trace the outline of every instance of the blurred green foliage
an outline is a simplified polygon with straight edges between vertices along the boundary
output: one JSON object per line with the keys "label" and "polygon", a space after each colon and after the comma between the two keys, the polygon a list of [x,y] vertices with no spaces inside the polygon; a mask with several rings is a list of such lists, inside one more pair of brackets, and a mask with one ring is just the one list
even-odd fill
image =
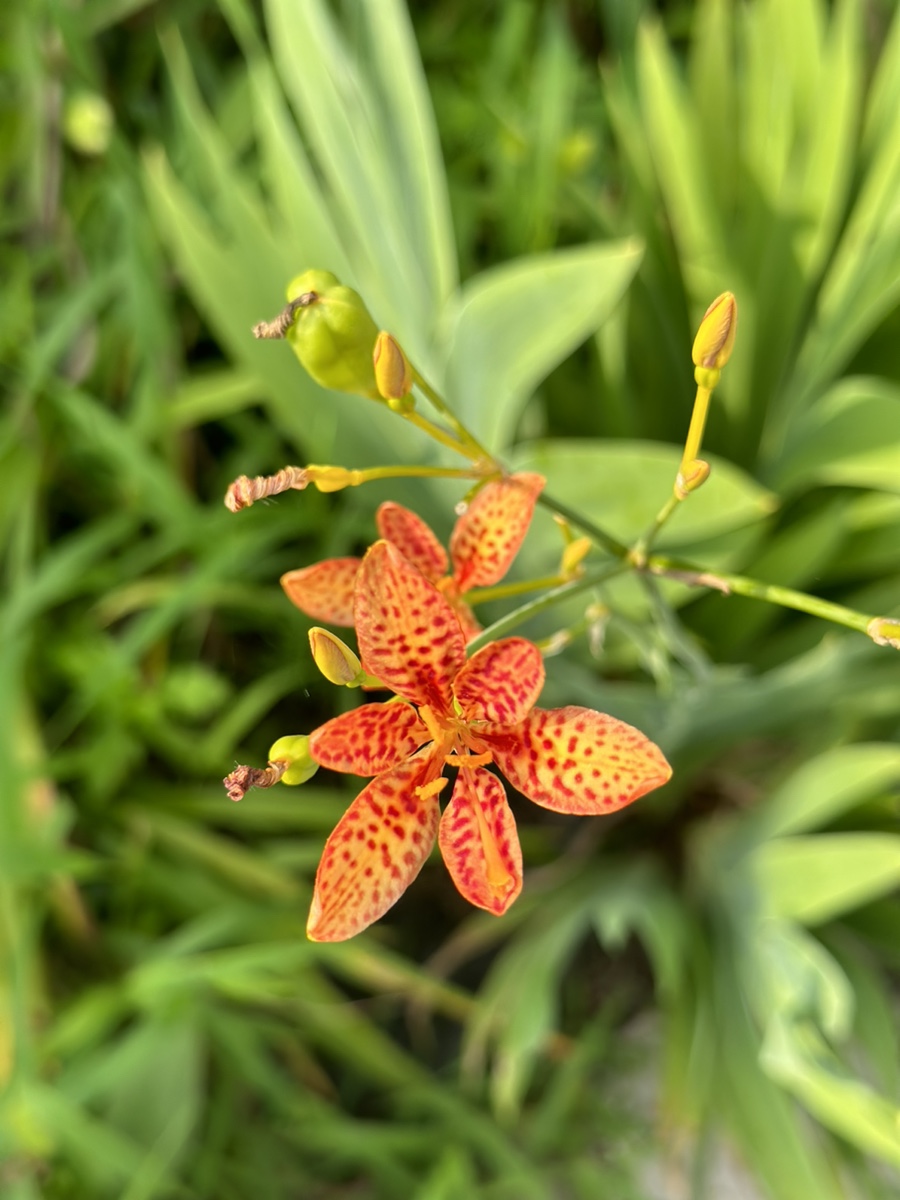
{"label": "blurred green foliage", "polygon": [[[653,599],[626,585],[607,589],[603,647],[583,640],[549,663],[546,703],[587,703],[640,725],[675,764],[673,784],[614,820],[574,822],[520,806],[526,893],[502,922],[466,909],[436,864],[382,924],[344,946],[310,945],[302,932],[318,852],[351,794],[325,780],[228,804],[217,781],[237,760],[261,762],[275,736],[308,729],[335,711],[335,692],[310,670],[305,621],[276,588],[280,572],[367,544],[380,487],[331,498],[308,492],[233,516],[219,502],[231,478],[314,460],[362,466],[434,453],[377,406],[318,390],[284,347],[254,343],[249,326],[279,310],[288,278],[310,265],[333,270],[352,285],[496,451],[548,474],[552,490],[627,540],[641,530],[669,487],[690,411],[692,328],[716,292],[733,289],[741,309],[737,348],[717,394],[708,441],[714,476],[666,529],[668,544],[709,564],[808,589],[865,610],[900,615],[900,14],[892,0],[709,0],[661,5],[623,0],[415,4],[411,23],[401,0],[219,0],[25,1],[2,11],[3,292],[0,307],[3,592],[0,616],[0,1195],[11,1200],[334,1198],[720,1197],[735,1179],[776,1200],[894,1197],[900,1184],[897,974],[900,963],[900,688],[897,657],[861,638],[755,602],[671,587]],[[458,491],[412,486],[390,491],[447,533]],[[556,546],[538,520],[517,569],[543,574]]]}

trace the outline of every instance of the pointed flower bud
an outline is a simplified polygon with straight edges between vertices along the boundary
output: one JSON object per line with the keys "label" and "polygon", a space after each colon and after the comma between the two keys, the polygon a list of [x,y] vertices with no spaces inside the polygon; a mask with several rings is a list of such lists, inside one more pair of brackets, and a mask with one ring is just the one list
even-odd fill
{"label": "pointed flower bud", "polygon": [[708,308],[702,320],[692,348],[692,359],[696,367],[695,378],[700,386],[711,388],[718,382],[719,371],[728,361],[731,355],[736,334],[737,312],[736,300],[732,292],[724,292]]}
{"label": "pointed flower bud", "polygon": [[589,537],[579,537],[569,542],[564,549],[561,562],[561,574],[565,579],[574,578],[582,573],[582,562],[592,548],[592,543]]}
{"label": "pointed flower bud", "polygon": [[309,631],[309,641],[313,658],[322,675],[333,684],[352,688],[359,687],[367,677],[356,654],[340,639],[328,631],[320,627],[312,627]]}
{"label": "pointed flower bud", "polygon": [[876,645],[887,646],[900,650],[900,620],[894,620],[886,618],[873,618],[869,623],[866,630],[869,637],[874,641]]}
{"label": "pointed flower bud", "polygon": [[710,464],[704,460],[694,459],[689,462],[683,464],[676,478],[675,489],[675,495],[679,500],[683,500],[692,492],[698,489],[708,478],[710,474]]}
{"label": "pointed flower bud", "polygon": [[375,378],[379,393],[384,399],[397,401],[406,398],[412,389],[413,381],[413,373],[411,365],[400,345],[392,335],[385,331],[380,331],[377,336],[373,353],[373,363]]}
{"label": "pointed flower bud", "polygon": [[288,307],[272,322],[260,322],[253,330],[257,338],[287,338],[301,363],[315,381],[325,388],[379,398],[372,362],[372,354],[378,330],[359,294],[344,285],[330,272],[311,269],[292,280],[287,289]]}
{"label": "pointed flower bud", "polygon": [[290,786],[303,784],[315,775],[319,764],[314,761],[309,752],[309,737],[304,735],[280,737],[271,747],[268,756],[270,765],[284,766],[279,781]]}

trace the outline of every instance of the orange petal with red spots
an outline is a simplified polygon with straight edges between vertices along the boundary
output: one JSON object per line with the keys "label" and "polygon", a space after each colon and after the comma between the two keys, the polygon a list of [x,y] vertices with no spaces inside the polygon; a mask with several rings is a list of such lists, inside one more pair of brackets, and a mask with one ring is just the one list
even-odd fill
{"label": "orange petal with red spots", "polygon": [[431,581],[435,582],[447,573],[448,565],[447,553],[431,529],[417,514],[394,502],[386,502],[381,505],[376,514],[376,523],[381,537],[390,542]]}
{"label": "orange petal with red spots", "polygon": [[435,795],[422,800],[414,790],[436,771],[428,756],[406,761],[374,779],[355,800],[327,840],[317,873],[313,898],[306,931],[311,941],[330,942],[347,940],[381,917],[396,901],[417,876],[435,842],[440,809]]}
{"label": "orange petal with red spots", "polygon": [[353,601],[354,587],[361,560],[349,557],[326,560],[305,568],[288,572],[282,576],[280,582],[289,599],[303,612],[317,620],[336,625],[351,627],[353,623]]}
{"label": "orange petal with red spots", "polygon": [[496,765],[516,788],[535,803],[555,811],[579,815],[599,815],[614,812],[668,781],[672,770],[659,748],[634,727],[607,715],[583,707],[572,706],[551,710],[535,709],[518,730],[478,732],[493,754]]}
{"label": "orange petal with red spots", "polygon": [[496,915],[502,915],[519,895],[522,885],[522,857],[514,819],[501,783],[494,775],[482,769],[459,771],[451,799],[441,819],[439,831],[439,847],[456,888],[469,902]]}
{"label": "orange petal with red spots", "polygon": [[356,588],[354,613],[360,656],[365,670],[399,695],[415,704],[427,704],[439,712],[447,712],[451,699],[451,682],[465,662],[465,642],[459,622],[451,606],[432,583],[387,541],[378,541],[368,552],[363,560]]}
{"label": "orange petal with red spots", "polygon": [[520,473],[504,479],[489,483],[479,491],[457,522],[450,541],[450,551],[454,577],[461,592],[478,587],[491,586],[503,578],[522,544],[530,523],[536,501],[546,482],[541,475],[530,473]]}
{"label": "orange petal with red spots", "polygon": [[431,737],[414,708],[402,702],[366,704],[326,722],[309,736],[309,752],[317,763],[332,770],[363,776],[378,775],[408,758]]}
{"label": "orange petal with red spots", "polygon": [[467,721],[485,720],[503,725],[514,725],[524,720],[535,704],[543,687],[545,675],[542,656],[537,646],[523,638],[513,637],[488,644],[475,654],[462,669],[454,682],[453,691]]}

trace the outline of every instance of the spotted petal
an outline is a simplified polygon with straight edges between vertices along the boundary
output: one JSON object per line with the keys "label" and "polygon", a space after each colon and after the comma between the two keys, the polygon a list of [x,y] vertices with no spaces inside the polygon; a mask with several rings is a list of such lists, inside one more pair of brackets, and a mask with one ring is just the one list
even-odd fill
{"label": "spotted petal", "polygon": [[465,642],[459,622],[450,605],[434,586],[387,541],[378,541],[368,552],[363,561],[356,589],[354,614],[361,659],[365,670],[411,703],[431,705],[437,711],[446,712],[450,706],[451,682],[465,662]]}
{"label": "spotted petal", "polygon": [[515,637],[491,643],[481,649],[464,666],[454,682],[453,691],[467,721],[485,720],[504,725],[513,725],[523,720],[535,705],[543,686],[545,675],[542,656],[537,646],[526,639]]}
{"label": "spotted petal", "polygon": [[361,559],[348,557],[322,561],[309,567],[288,572],[282,576],[280,582],[289,599],[306,614],[317,620],[336,625],[351,627],[353,623],[353,601],[354,587]]}
{"label": "spotted petal", "polygon": [[452,796],[441,819],[439,831],[439,844],[445,863],[458,890],[471,904],[501,916],[519,895],[522,885],[522,857],[514,819],[501,783],[494,775],[484,769],[464,770],[459,772]]}
{"label": "spotted petal", "polygon": [[487,484],[474,498],[456,524],[450,542],[450,552],[454,576],[461,593],[477,587],[491,586],[504,577],[520,547],[530,523],[536,501],[545,483],[543,476],[531,473],[521,473]]}
{"label": "spotted petal", "polygon": [[481,736],[489,746],[499,769],[518,790],[537,804],[559,812],[581,815],[598,815],[616,811],[669,780],[672,770],[659,748],[634,727],[612,717],[583,707],[570,706],[552,710],[535,709],[517,730],[491,730]]}
{"label": "spotted petal", "polygon": [[316,762],[332,770],[362,776],[378,775],[408,758],[430,738],[415,709],[402,702],[366,704],[326,722],[309,736],[309,752]]}
{"label": "spotted petal", "polygon": [[393,905],[419,873],[435,841],[439,817],[439,805],[435,795],[422,799],[414,790],[435,774],[433,764],[427,756],[411,759],[378,776],[359,795],[328,838],[318,869],[306,932],[312,941],[345,941],[376,921]]}
{"label": "spotted petal", "polygon": [[431,529],[417,514],[394,502],[385,502],[379,508],[376,515],[376,523],[381,537],[390,542],[429,579],[435,582],[446,574],[448,566],[447,554]]}

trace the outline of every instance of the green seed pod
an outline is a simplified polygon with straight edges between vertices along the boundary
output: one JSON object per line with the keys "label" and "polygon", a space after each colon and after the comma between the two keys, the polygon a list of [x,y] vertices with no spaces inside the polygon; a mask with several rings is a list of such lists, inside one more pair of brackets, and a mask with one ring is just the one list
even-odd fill
{"label": "green seed pod", "polygon": [[318,764],[312,758],[308,751],[309,739],[306,735],[284,736],[271,745],[269,756],[269,764],[287,764],[280,777],[280,782],[290,786],[300,785],[313,777],[318,769]]}
{"label": "green seed pod", "polygon": [[372,357],[378,329],[358,293],[342,284],[329,272],[313,269],[298,276],[288,285],[287,296],[294,310],[293,320],[286,332],[286,336],[299,360],[312,378],[324,387],[380,399],[375,377]]}

